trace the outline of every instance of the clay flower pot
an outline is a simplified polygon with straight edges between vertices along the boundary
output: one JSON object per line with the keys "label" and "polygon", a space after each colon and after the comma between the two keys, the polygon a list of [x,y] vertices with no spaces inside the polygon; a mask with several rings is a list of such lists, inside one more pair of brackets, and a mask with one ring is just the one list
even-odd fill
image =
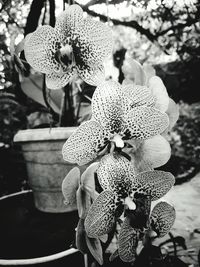
{"label": "clay flower pot", "polygon": [[61,185],[64,178],[74,165],[70,164],[63,160],[62,153],[61,153],[63,144],[76,128],[74,127],[60,127],[56,128],[52,128],[34,129],[22,130],[17,133],[14,138],[14,143],[20,143],[27,169],[29,185],[33,191],[35,206],[40,210],[46,212],[53,212],[57,213],[62,212],[68,212],[76,209],[76,206],[72,206],[68,207],[64,204],[64,199],[61,190]]}

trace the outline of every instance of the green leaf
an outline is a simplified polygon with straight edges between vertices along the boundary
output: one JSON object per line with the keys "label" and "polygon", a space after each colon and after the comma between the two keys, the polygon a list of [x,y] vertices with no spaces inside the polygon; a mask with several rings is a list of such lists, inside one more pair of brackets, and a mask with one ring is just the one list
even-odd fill
{"label": "green leaf", "polygon": [[78,167],[74,167],[66,176],[63,181],[62,184],[62,192],[65,199],[65,204],[67,205],[71,205],[76,204],[76,192],[78,188],[80,179],[80,171]]}
{"label": "green leaf", "polygon": [[101,243],[99,239],[97,238],[89,238],[86,234],[86,241],[88,248],[90,251],[92,255],[101,266],[103,263],[103,253]]}

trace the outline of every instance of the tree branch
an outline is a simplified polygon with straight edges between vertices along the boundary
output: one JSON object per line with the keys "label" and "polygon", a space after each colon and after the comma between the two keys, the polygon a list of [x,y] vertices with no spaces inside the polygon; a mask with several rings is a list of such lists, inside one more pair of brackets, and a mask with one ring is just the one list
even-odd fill
{"label": "tree branch", "polygon": [[[152,34],[149,30],[144,28],[140,25],[139,25],[137,21],[131,20],[133,21],[123,21],[115,19],[112,19],[110,18],[114,25],[120,25],[133,28],[137,30],[139,32],[144,35],[152,42],[156,41],[157,38],[156,38],[154,34]],[[96,17],[98,16],[103,22],[107,21],[107,16],[100,14],[97,13],[91,10],[86,6],[82,5],[79,4],[85,12],[86,12],[90,15]]]}
{"label": "tree branch", "polygon": [[0,10],[0,13],[6,8],[9,3],[10,5],[10,1],[9,0],[5,0],[4,3],[3,2]]}
{"label": "tree branch", "polygon": [[25,36],[29,33],[34,32],[38,25],[39,16],[40,18],[41,11],[44,6],[45,0],[39,0],[41,1],[35,0],[33,0],[32,4],[31,5],[30,11],[28,15],[26,25],[24,31],[24,36]]}
{"label": "tree branch", "polygon": [[49,0],[50,10],[50,24],[53,28],[55,25],[55,0]]}
{"label": "tree branch", "polygon": [[194,19],[190,19],[185,22],[187,23],[180,23],[176,25],[170,27],[164,30],[157,33],[156,32],[155,38],[157,39],[159,37],[164,35],[168,32],[172,30],[173,31],[183,29],[186,27],[190,26],[198,22],[199,22],[200,16],[199,14],[198,17],[197,15]]}

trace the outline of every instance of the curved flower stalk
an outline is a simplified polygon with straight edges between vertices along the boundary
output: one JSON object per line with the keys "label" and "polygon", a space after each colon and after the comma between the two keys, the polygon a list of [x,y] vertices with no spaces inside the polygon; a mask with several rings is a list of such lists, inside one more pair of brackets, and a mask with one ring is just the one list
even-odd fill
{"label": "curved flower stalk", "polygon": [[79,5],[71,5],[57,17],[55,28],[47,25],[41,26],[34,32],[27,35],[25,39],[24,46],[25,57],[28,62],[35,70],[46,74],[46,83],[48,88],[53,89],[59,89],[67,84],[76,73],[86,82],[92,85],[96,85],[104,80],[104,71],[103,62],[106,57],[111,54],[112,48],[112,33],[110,28],[104,24],[98,21],[83,17],[83,11]]}
{"label": "curved flower stalk", "polygon": [[110,232],[117,218],[121,216],[126,206],[131,210],[135,210],[138,205],[134,203],[138,195],[145,197],[149,197],[150,201],[154,201],[164,196],[174,184],[175,180],[171,173],[160,171],[148,171],[140,173],[136,175],[132,163],[117,152],[112,154],[109,154],[103,157],[100,162],[97,169],[97,174],[99,182],[103,190],[93,203],[88,212],[85,222],[85,228],[88,235],[90,237],[96,238]]}
{"label": "curved flower stalk", "polygon": [[95,159],[99,154],[99,152],[104,152],[115,147],[123,149],[127,140],[145,140],[161,133],[167,128],[169,123],[167,114],[159,110],[155,107],[155,99],[146,86],[140,86],[134,85],[122,86],[118,83],[113,81],[108,81],[98,86],[95,91],[92,98],[92,119],[80,125],[78,129],[71,135],[64,145],[62,151],[64,160],[81,165],[83,165]]}

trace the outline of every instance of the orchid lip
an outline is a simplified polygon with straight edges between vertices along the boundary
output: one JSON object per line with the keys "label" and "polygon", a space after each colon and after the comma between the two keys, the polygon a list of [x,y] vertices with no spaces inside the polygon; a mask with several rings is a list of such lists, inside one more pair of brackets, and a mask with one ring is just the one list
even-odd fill
{"label": "orchid lip", "polygon": [[125,198],[125,203],[124,201],[125,205],[127,205],[130,210],[135,210],[136,209],[136,205],[130,197],[129,196]]}
{"label": "orchid lip", "polygon": [[121,136],[119,134],[115,134],[112,140],[111,141],[115,143],[116,147],[121,148],[125,147],[124,146],[124,141],[123,141]]}
{"label": "orchid lip", "polygon": [[61,47],[60,49],[55,52],[55,58],[57,62],[61,64],[63,71],[64,73],[67,67],[67,69],[73,66],[74,64],[75,66],[75,62],[72,46],[67,44],[66,45]]}

